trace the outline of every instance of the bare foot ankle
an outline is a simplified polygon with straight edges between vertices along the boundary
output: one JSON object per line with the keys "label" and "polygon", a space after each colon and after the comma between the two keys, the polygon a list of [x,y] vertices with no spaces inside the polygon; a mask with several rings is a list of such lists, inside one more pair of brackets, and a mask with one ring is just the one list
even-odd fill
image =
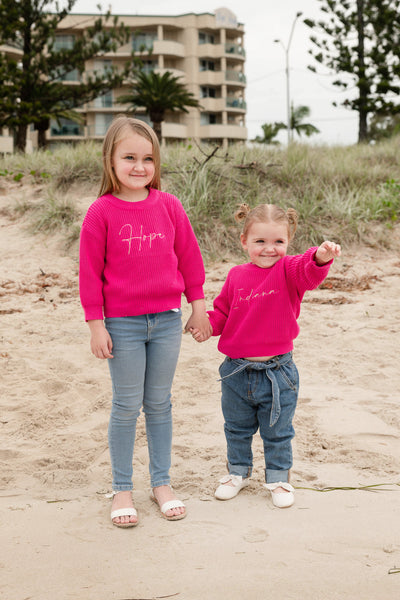
{"label": "bare foot ankle", "polygon": [[272,491],[275,493],[290,493],[290,491],[285,489],[284,488],[279,486],[279,487],[276,488]]}
{"label": "bare foot ankle", "polygon": [[[160,508],[167,502],[174,500],[178,500],[176,496],[170,485],[164,485],[153,488],[154,499],[155,498]],[[166,517],[172,517],[181,515],[185,513],[186,511],[185,507],[177,507],[166,511],[165,514]]]}
{"label": "bare foot ankle", "polygon": [[[112,505],[112,511],[128,508],[134,508],[132,498],[132,491],[121,491],[114,495]],[[113,520],[114,523],[124,524],[131,523],[137,523],[137,516],[131,515],[123,515],[125,516],[115,517]]]}

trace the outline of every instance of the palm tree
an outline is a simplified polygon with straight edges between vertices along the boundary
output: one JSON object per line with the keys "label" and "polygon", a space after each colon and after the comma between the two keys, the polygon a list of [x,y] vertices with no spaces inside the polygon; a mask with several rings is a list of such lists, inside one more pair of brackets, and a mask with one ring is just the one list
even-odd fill
{"label": "palm tree", "polygon": [[302,132],[308,137],[321,131],[315,127],[315,126],[309,123],[303,123],[304,118],[309,117],[311,112],[309,107],[303,106],[293,107],[292,103],[291,110],[291,120],[290,122],[291,132],[295,131],[301,138]]}
{"label": "palm tree", "polygon": [[118,98],[118,103],[123,104],[129,104],[132,111],[134,111],[141,106],[145,108],[153,124],[154,131],[161,143],[161,124],[165,119],[166,112],[183,112],[188,113],[187,107],[191,107],[200,108],[200,104],[191,92],[188,92],[185,86],[179,81],[179,77],[174,76],[171,72],[167,71],[161,75],[153,71],[147,73],[143,71],[139,71],[132,83],[132,91]]}
{"label": "palm tree", "polygon": [[274,139],[281,129],[287,129],[287,127],[284,123],[280,122],[276,122],[272,123],[266,123],[261,126],[263,132],[263,136],[256,136],[252,141],[260,144],[273,145],[278,145],[280,141],[274,140]]}

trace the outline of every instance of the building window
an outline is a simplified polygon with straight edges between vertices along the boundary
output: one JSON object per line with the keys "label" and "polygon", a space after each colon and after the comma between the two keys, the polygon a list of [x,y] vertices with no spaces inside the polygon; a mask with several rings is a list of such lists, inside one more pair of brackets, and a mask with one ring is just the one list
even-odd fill
{"label": "building window", "polygon": [[142,62],[141,60],[142,65],[140,70],[146,73],[149,73],[155,70],[158,66],[158,62],[154,60],[143,60]]}
{"label": "building window", "polygon": [[69,119],[60,118],[58,122],[52,119],[50,123],[51,135],[54,136],[82,136],[84,133],[83,126]]}
{"label": "building window", "polygon": [[94,132],[96,136],[104,136],[113,119],[113,115],[109,113],[96,113],[95,116],[95,123]]}
{"label": "building window", "polygon": [[64,72],[63,67],[58,67],[58,68],[55,73],[55,79],[59,81],[76,81],[74,82],[80,81],[80,75],[77,69],[74,69],[68,72]]}
{"label": "building window", "polygon": [[210,60],[204,59],[200,59],[200,71],[215,71],[215,62]]}
{"label": "building window", "polygon": [[216,114],[212,113],[201,113],[200,118],[200,125],[206,125],[215,124],[217,123],[217,119]]}
{"label": "building window", "polygon": [[153,49],[154,41],[157,40],[157,34],[152,32],[148,33],[141,33],[132,35],[132,47],[133,51],[138,52],[143,52],[148,51]]}
{"label": "building window", "polygon": [[94,63],[93,73],[104,74],[105,74],[112,69],[112,61],[110,60],[95,60]]}
{"label": "building window", "polygon": [[97,97],[94,101],[94,106],[97,108],[111,108],[113,105],[113,100],[112,91],[109,91],[102,95]]}
{"label": "building window", "polygon": [[[75,43],[75,35],[57,35],[55,39],[53,47],[54,51],[68,50],[72,49]],[[56,80],[62,81],[80,81],[80,74],[78,70],[74,69],[67,72],[64,67],[60,66],[53,73]]]}
{"label": "building window", "polygon": [[216,98],[217,96],[217,92],[215,87],[205,86],[201,86],[201,98]]}
{"label": "building window", "polygon": [[209,33],[203,32],[199,32],[199,44],[215,44],[215,36]]}
{"label": "building window", "polygon": [[56,35],[56,37],[54,43],[54,50],[69,50],[73,48],[75,41],[75,36],[73,35]]}

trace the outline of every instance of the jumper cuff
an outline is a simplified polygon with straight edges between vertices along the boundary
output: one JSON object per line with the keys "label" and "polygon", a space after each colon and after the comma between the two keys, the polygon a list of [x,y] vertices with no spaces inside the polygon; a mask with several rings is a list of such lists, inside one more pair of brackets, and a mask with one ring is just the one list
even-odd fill
{"label": "jumper cuff", "polygon": [[203,299],[204,299],[204,294],[202,285],[198,286],[195,286],[184,290],[184,293],[188,303],[190,303],[196,300]]}
{"label": "jumper cuff", "polygon": [[98,306],[86,306],[88,307],[84,307],[85,321],[94,320],[103,320],[103,308]]}

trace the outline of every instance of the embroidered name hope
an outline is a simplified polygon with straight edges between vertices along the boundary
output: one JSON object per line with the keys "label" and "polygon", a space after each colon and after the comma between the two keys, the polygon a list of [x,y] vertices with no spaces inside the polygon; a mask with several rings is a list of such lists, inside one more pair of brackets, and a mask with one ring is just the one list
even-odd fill
{"label": "embroidered name hope", "polygon": [[[144,246],[144,244],[148,244],[149,248],[151,248],[153,242],[157,239],[161,239],[165,238],[165,234],[153,232],[149,233],[143,233],[143,225],[140,226],[140,233],[137,235],[133,235],[133,228],[131,224],[126,224],[121,227],[119,232],[119,236],[124,235],[127,233],[127,237],[122,238],[121,242],[126,242],[128,245],[128,255],[130,254],[132,246],[132,242],[137,239],[138,243],[138,251],[141,251]],[[125,233],[123,235],[123,230],[127,227],[127,232]]]}

